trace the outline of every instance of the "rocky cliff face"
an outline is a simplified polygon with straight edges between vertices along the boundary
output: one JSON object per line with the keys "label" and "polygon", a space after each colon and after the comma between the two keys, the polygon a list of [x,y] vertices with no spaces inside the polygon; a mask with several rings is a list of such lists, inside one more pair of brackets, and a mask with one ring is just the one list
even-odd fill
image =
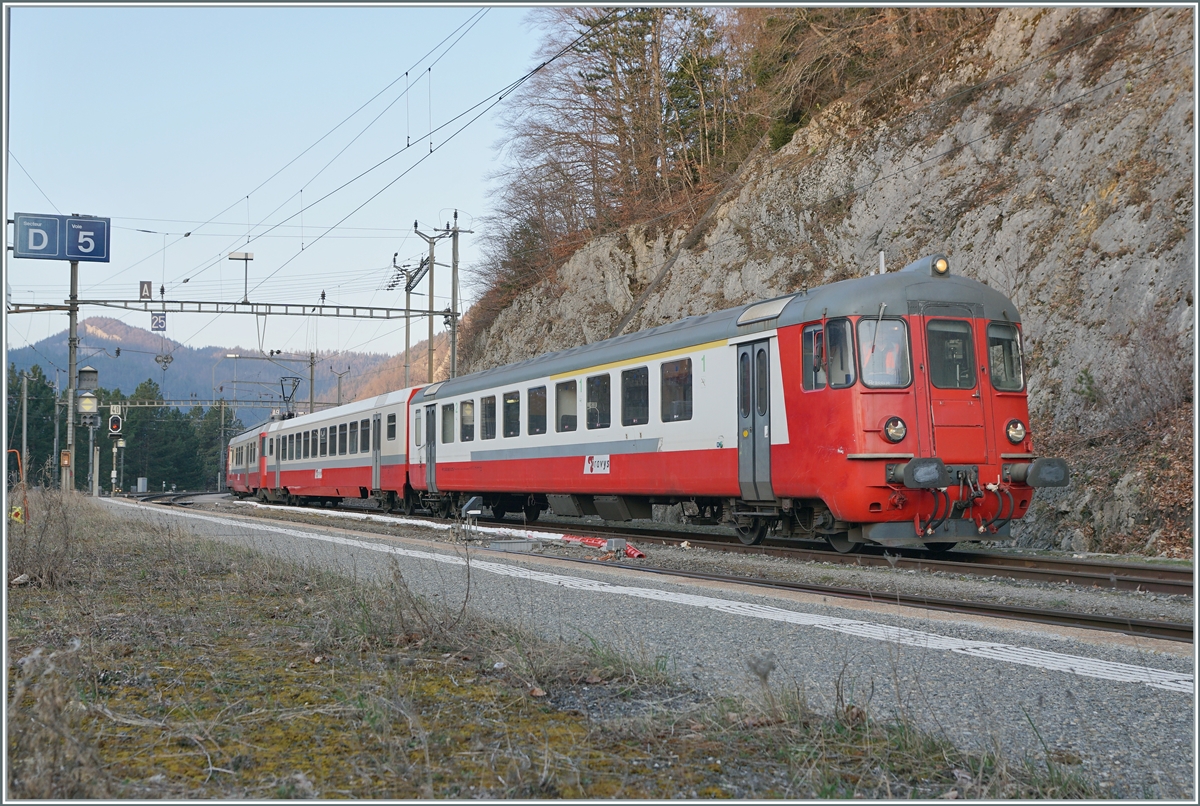
{"label": "rocky cliff face", "polygon": [[[1180,7],[1150,11],[1057,8],[1004,10],[989,35],[937,60],[885,119],[869,118],[859,108],[839,104],[822,111],[779,152],[756,154],[703,232],[658,276],[686,234],[636,227],[592,241],[561,267],[555,282],[545,281],[504,310],[473,347],[470,369],[481,369],[605,338],[649,286],[626,332],[877,270],[881,251],[890,270],[934,251],[949,254],[954,270],[988,283],[1014,298],[1023,316],[1035,441],[1081,456],[1102,441],[1164,412],[1190,411],[1194,330],[1194,161],[1193,10]],[[1108,468],[1076,467],[1073,488],[1046,496],[1019,530],[1023,543],[1098,548],[1118,532],[1150,531],[1162,517],[1144,473],[1132,466],[1145,445],[1114,450]],[[1164,460],[1174,468],[1184,457],[1178,450]]]}

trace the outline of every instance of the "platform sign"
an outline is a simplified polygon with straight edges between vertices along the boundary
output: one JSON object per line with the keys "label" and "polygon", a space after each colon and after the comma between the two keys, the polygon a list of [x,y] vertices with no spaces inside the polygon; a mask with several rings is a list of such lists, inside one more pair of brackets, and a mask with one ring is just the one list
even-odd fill
{"label": "platform sign", "polygon": [[166,312],[159,312],[157,313],[151,312],[151,332],[166,332]]}
{"label": "platform sign", "polygon": [[45,215],[16,213],[14,217],[14,249],[13,254],[14,258],[102,262],[110,262],[109,247],[110,219],[80,216]]}
{"label": "platform sign", "polygon": [[152,300],[152,285],[151,281],[139,281],[139,300]]}

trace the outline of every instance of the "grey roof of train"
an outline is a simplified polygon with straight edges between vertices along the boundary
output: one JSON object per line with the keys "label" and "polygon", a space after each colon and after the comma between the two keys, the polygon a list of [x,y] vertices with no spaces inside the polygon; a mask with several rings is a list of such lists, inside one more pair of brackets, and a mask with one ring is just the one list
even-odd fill
{"label": "grey roof of train", "polygon": [[882,316],[926,312],[1020,322],[1015,305],[1001,293],[976,280],[952,273],[938,278],[928,272],[929,261],[940,256],[934,254],[894,272],[849,279],[779,298],[791,298],[774,321],[736,325],[741,314],[761,301],[707,314],[687,317],[673,323],[462,376],[432,385],[433,394],[428,396],[423,389],[411,401],[415,405],[426,400],[444,399],[506,384],[512,384],[705,343],[732,338],[760,330],[804,323],[825,317],[879,315],[880,303],[887,303]]}

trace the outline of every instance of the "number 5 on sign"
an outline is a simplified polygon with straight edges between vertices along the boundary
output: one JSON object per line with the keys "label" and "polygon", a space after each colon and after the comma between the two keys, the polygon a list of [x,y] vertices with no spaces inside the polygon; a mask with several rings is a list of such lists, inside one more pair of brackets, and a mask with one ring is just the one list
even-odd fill
{"label": "number 5 on sign", "polygon": [[68,217],[66,223],[67,235],[65,249],[67,259],[98,261],[108,262],[108,250],[109,220],[97,218],[82,218]]}
{"label": "number 5 on sign", "polygon": [[160,313],[151,313],[151,332],[165,332],[166,328],[166,315],[165,311]]}

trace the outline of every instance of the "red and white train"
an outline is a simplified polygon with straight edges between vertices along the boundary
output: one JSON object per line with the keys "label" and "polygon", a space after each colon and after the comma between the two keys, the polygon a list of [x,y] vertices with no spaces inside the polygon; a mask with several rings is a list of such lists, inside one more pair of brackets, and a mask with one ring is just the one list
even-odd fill
{"label": "red and white train", "polygon": [[418,507],[445,516],[477,494],[496,516],[518,511],[531,521],[547,508],[562,516],[596,515],[616,521],[650,517],[652,504],[681,504],[689,521],[730,524],[746,544],[759,543],[772,528],[782,536],[823,537],[843,552],[871,543],[945,550],[962,540],[1004,539],[1011,521],[1026,514],[1036,486],[1066,486],[1069,472],[1063,460],[1037,456],[1029,432],[1019,315],[1011,300],[980,282],[951,273],[947,257],[933,254],[896,272],[862,277],[675,323],[250,429],[229,442],[227,486],[239,496],[296,504],[375,498],[382,508],[410,513]]}

